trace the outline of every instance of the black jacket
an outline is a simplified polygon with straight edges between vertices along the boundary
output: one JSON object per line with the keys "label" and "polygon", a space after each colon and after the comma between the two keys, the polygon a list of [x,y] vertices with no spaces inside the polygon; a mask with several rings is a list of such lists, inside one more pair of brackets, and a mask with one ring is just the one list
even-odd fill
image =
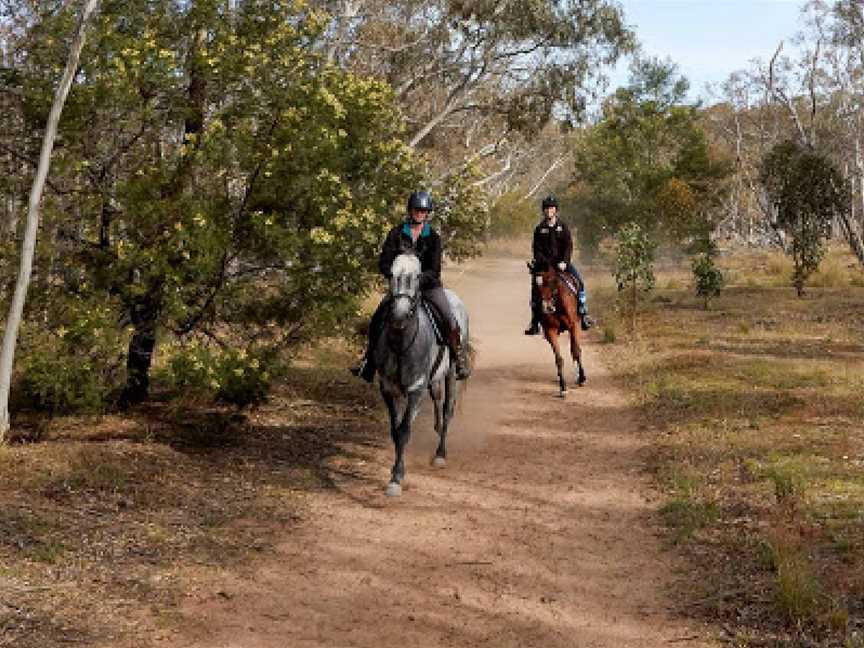
{"label": "black jacket", "polygon": [[553,226],[549,226],[544,218],[535,228],[533,238],[532,250],[536,272],[542,272],[562,262],[570,264],[572,255],[572,237],[568,227],[559,218]]}
{"label": "black jacket", "polygon": [[410,227],[406,224],[392,228],[386,238],[379,257],[379,271],[389,280],[391,276],[391,269],[394,259],[400,254],[412,251],[419,257],[421,264],[421,273],[420,286],[421,290],[427,290],[442,287],[441,276],[441,270],[443,250],[440,235],[426,223],[415,243],[412,239],[410,232]]}

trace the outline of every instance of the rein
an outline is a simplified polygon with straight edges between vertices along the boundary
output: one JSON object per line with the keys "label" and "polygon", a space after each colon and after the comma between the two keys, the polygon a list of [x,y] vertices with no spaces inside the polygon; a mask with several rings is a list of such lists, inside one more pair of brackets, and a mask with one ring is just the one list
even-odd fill
{"label": "rein", "polygon": [[[396,327],[390,324],[388,331],[396,331],[403,332],[413,325],[413,334],[409,343],[402,348],[397,348],[393,343],[393,336],[388,334],[387,339],[388,348],[400,358],[406,351],[412,347],[419,333],[419,320],[417,316],[417,309],[419,302],[419,292],[412,297],[409,297],[411,301],[411,306],[407,317],[408,325],[403,328]],[[408,297],[408,295],[401,294],[392,296],[393,301],[400,297]]]}

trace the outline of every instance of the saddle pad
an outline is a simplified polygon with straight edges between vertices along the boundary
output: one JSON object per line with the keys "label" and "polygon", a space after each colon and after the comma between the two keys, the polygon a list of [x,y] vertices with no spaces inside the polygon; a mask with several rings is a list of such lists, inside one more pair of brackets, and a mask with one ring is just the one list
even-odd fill
{"label": "saddle pad", "polygon": [[579,287],[577,282],[573,276],[568,272],[562,272],[558,274],[561,280],[573,294],[578,296]]}

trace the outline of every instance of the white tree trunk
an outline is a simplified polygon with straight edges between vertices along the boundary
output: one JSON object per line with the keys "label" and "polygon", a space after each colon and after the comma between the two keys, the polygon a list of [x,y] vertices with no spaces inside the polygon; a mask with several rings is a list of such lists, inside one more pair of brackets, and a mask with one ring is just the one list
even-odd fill
{"label": "white tree trunk", "polygon": [[85,27],[97,4],[97,0],[86,0],[74,32],[64,74],[56,91],[46,127],[38,165],[30,192],[25,233],[22,248],[19,272],[4,332],[0,357],[0,443],[4,442],[10,424],[8,404],[12,370],[17,339],[23,313],[24,304],[31,277],[39,220],[39,206],[50,166],[51,156],[61,113],[70,89],[79,61],[85,38]]}

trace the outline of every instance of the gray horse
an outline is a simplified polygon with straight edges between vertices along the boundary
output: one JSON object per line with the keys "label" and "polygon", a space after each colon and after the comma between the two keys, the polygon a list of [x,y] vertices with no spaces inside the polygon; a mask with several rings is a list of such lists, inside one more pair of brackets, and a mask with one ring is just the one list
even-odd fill
{"label": "gray horse", "polygon": [[[404,452],[410,438],[412,424],[418,412],[423,393],[428,389],[435,406],[435,429],[439,436],[439,442],[432,465],[443,467],[446,463],[446,438],[448,425],[453,415],[457,393],[457,381],[447,345],[437,341],[429,313],[421,305],[420,279],[421,267],[419,259],[412,253],[398,255],[393,263],[389,300],[389,312],[374,354],[374,359],[379,375],[380,390],[389,412],[391,433],[395,448],[395,459],[386,493],[390,496],[401,496],[401,483],[405,475]],[[461,329],[463,346],[468,344],[468,317],[463,302],[451,291],[445,290],[448,300]]]}

